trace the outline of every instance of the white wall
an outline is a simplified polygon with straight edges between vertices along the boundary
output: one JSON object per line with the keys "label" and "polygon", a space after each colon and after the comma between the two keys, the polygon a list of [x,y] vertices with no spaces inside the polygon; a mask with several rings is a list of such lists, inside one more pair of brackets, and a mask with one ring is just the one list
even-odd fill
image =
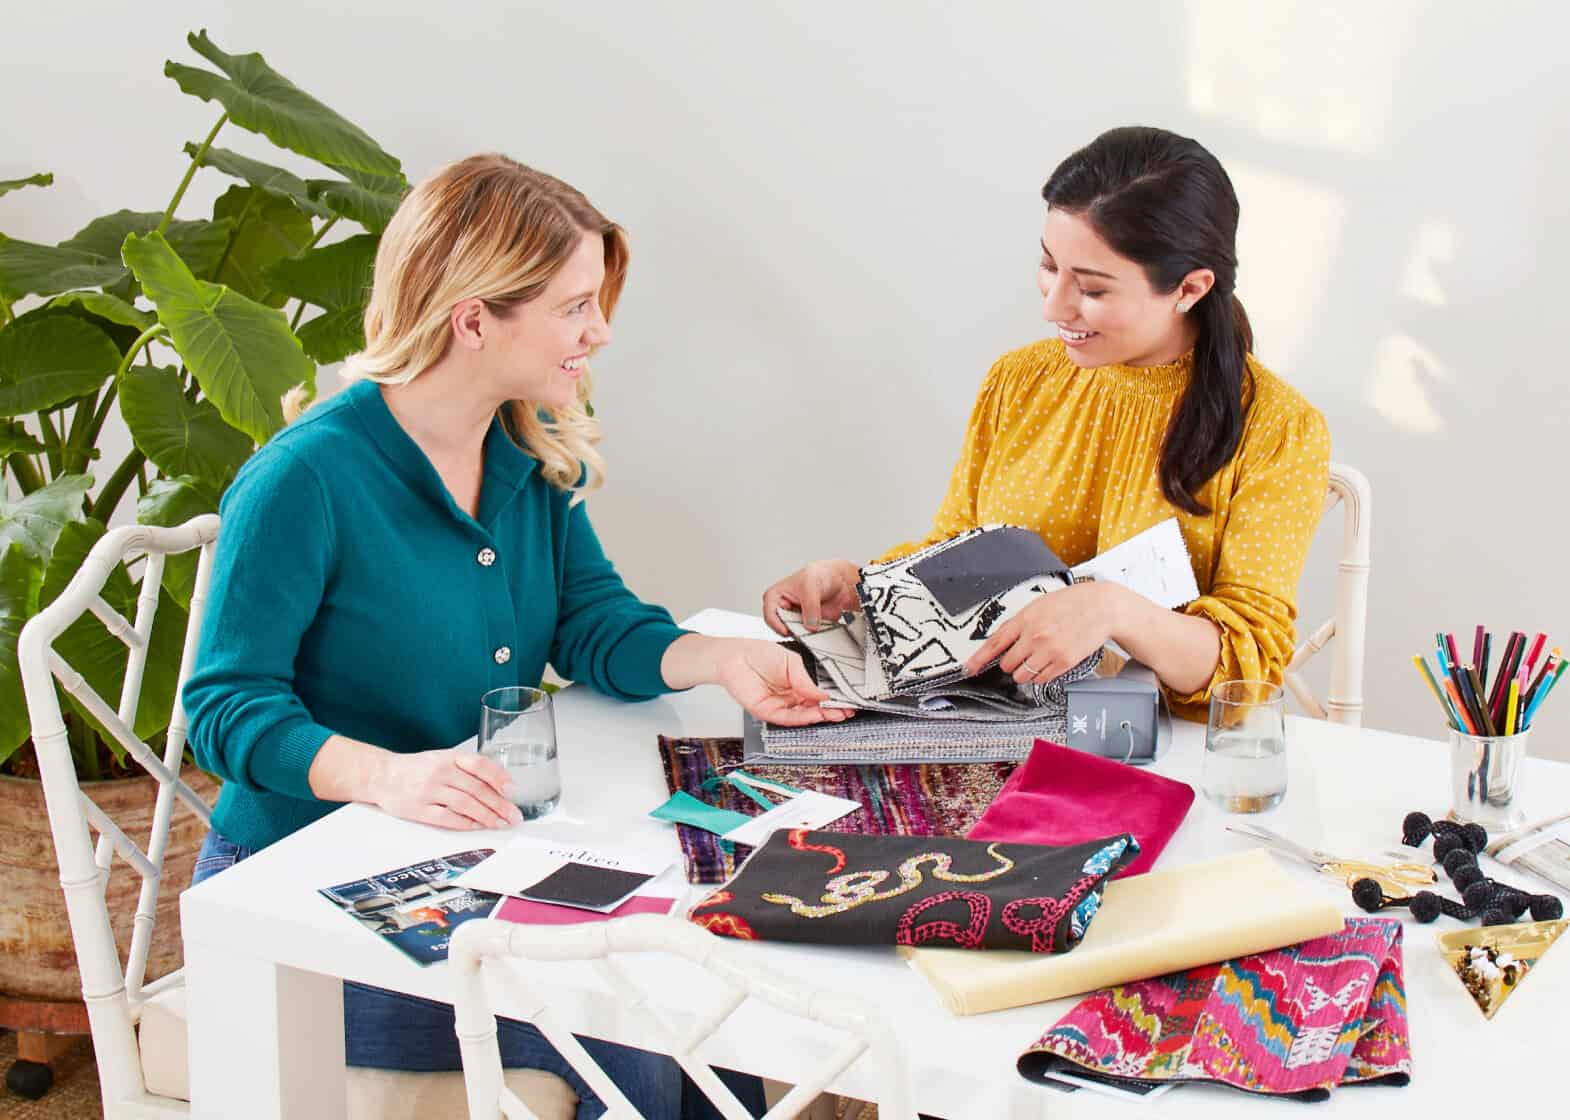
{"label": "white wall", "polygon": [[[1043,334],[1034,284],[1040,185],[1059,158],[1110,125],[1157,124],[1201,138],[1230,169],[1243,204],[1241,292],[1256,322],[1259,356],[1303,389],[1330,419],[1337,457],[1362,467],[1374,482],[1376,530],[1367,687],[1369,724],[1438,735],[1437,713],[1409,664],[1437,628],[1544,628],[1570,646],[1562,509],[1570,191],[1570,92],[1561,61],[1570,21],[1563,4],[1268,3],[1053,4],[472,2],[444,12],[430,3],[216,5],[21,4],[5,18],[7,86],[0,178],[53,169],[57,186],[0,200],[0,230],[52,242],[116,207],[162,208],[185,167],[179,144],[200,138],[217,114],[160,76],[165,57],[196,63],[181,35],[204,25],[228,51],[261,50],[271,63],[378,137],[417,178],[441,160],[498,148],[572,181],[630,230],[635,260],[612,347],[596,366],[612,481],[591,506],[602,536],[634,588],[683,614],[705,604],[754,609],[763,586],[805,560],[832,553],[861,557],[922,531],[940,498],[977,382],[994,356]],[[1318,542],[1302,597],[1311,618],[1327,614],[1336,533]],[[1540,720],[1536,749],[1570,758],[1570,694]],[[195,215],[227,184],[204,174],[181,212]],[[232,128],[220,143],[269,158],[268,146]]]}

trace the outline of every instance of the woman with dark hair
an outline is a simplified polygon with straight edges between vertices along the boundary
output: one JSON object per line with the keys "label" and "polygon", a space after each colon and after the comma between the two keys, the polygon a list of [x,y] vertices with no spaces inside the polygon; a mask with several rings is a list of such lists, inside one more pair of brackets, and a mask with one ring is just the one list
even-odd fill
{"label": "woman with dark hair", "polygon": [[[1032,528],[1070,566],[1086,560],[1169,517],[1177,516],[1202,595],[1177,613],[1115,584],[1091,581],[1043,597],[1000,627],[969,664],[974,671],[1001,654],[1001,667],[1021,683],[1051,681],[1111,639],[1156,671],[1180,714],[1203,719],[1211,685],[1227,679],[1280,680],[1293,652],[1296,586],[1326,492],[1330,442],[1324,418],[1299,393],[1252,357],[1252,331],[1235,291],[1238,202],[1229,178],[1217,159],[1195,141],[1156,128],[1128,127],[1107,132],[1060,163],[1042,190],[1047,206],[1038,283],[1055,336],[1007,354],[995,363],[981,387],[949,489],[928,536],[885,553],[890,560],[979,525],[1003,522]],[[783,634],[778,608],[800,609],[808,623],[856,605],[857,565],[837,559],[813,563],[772,586],[764,595],[764,618]]]}

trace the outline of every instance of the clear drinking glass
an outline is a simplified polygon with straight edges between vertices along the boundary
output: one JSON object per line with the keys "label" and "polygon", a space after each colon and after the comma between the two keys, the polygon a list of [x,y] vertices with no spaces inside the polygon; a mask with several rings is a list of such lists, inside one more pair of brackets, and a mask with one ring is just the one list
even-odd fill
{"label": "clear drinking glass", "polygon": [[1279,685],[1258,681],[1227,681],[1212,689],[1202,772],[1202,788],[1209,799],[1229,813],[1263,812],[1281,804],[1287,787],[1284,722],[1284,693]]}
{"label": "clear drinking glass", "polygon": [[481,724],[478,739],[479,753],[500,763],[507,771],[512,784],[511,799],[526,820],[538,818],[550,813],[559,803],[561,792],[556,733],[551,695],[543,690],[525,687],[506,687],[488,691],[482,698]]}

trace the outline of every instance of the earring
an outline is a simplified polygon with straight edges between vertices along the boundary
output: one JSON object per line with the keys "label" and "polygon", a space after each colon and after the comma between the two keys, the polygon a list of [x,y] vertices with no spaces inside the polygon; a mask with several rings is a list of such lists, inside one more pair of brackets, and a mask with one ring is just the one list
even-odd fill
{"label": "earring", "polygon": [[1181,302],[1176,305],[1176,310],[1180,313],[1186,313],[1189,309],[1190,305],[1186,302]]}

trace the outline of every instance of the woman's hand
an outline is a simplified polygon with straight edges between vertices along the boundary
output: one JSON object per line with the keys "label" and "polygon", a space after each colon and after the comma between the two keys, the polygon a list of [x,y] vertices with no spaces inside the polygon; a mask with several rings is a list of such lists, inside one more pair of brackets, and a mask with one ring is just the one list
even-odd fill
{"label": "woman's hand", "polygon": [[687,633],[668,647],[660,668],[667,685],[677,690],[705,683],[719,684],[748,711],[761,720],[778,725],[793,726],[844,720],[852,713],[848,710],[818,706],[830,697],[813,682],[799,655],[771,641],[714,638]]}
{"label": "woman's hand", "polygon": [[522,821],[521,813],[508,797],[511,783],[504,767],[493,760],[473,752],[447,748],[409,754],[381,751],[362,799],[397,817],[455,830],[496,829],[509,827]]}
{"label": "woman's hand", "polygon": [[763,599],[763,617],[769,627],[783,636],[789,636],[788,630],[777,614],[780,608],[800,611],[806,626],[814,630],[824,616],[837,617],[841,612],[858,606],[856,587],[859,580],[859,569],[849,561],[841,559],[814,562],[773,585],[765,593]]}
{"label": "woman's hand", "polygon": [[993,658],[1000,657],[999,666],[1021,684],[1051,682],[1089,656],[1115,635],[1120,626],[1127,589],[1112,583],[1086,582],[1041,595],[1036,601],[1003,623],[969,661],[964,669],[968,677],[980,672]]}

